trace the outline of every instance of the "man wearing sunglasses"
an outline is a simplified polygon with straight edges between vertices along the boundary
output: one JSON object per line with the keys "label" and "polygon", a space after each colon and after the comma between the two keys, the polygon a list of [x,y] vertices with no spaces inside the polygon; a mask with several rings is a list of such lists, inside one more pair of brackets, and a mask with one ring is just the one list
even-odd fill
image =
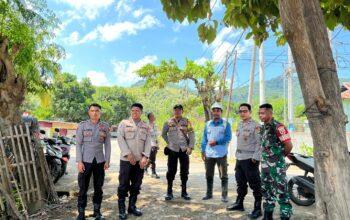
{"label": "man wearing sunglasses", "polygon": [[262,215],[261,206],[262,197],[261,188],[261,184],[259,167],[259,163],[261,155],[260,144],[260,124],[255,121],[251,118],[251,106],[246,103],[242,103],[239,108],[239,113],[241,121],[238,126],[236,133],[237,138],[237,142],[235,176],[237,183],[237,193],[238,195],[235,203],[227,207],[227,211],[244,211],[244,207],[243,202],[247,192],[248,187],[247,184],[248,182],[250,187],[253,191],[253,195],[255,199],[254,209],[248,216],[252,219],[256,219]]}

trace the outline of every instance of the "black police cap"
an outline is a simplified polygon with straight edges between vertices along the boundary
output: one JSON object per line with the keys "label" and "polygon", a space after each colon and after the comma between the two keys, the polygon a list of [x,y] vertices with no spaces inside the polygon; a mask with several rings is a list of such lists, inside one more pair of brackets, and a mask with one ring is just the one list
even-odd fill
{"label": "black police cap", "polygon": [[180,104],[176,104],[173,108],[173,109],[177,109],[178,108],[182,110],[183,110],[183,106]]}

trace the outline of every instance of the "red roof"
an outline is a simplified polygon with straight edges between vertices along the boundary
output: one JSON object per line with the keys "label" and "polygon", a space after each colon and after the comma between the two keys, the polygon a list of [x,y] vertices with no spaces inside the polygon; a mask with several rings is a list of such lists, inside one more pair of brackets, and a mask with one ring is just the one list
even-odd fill
{"label": "red roof", "polygon": [[345,88],[345,92],[344,90],[341,94],[341,98],[344,99],[350,99],[350,82],[345,83],[343,84],[343,88]]}

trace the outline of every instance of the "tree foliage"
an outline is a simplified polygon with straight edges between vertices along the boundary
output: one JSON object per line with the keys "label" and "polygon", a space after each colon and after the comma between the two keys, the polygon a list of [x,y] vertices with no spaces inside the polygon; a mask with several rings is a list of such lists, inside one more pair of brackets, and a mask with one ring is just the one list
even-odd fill
{"label": "tree foliage", "polygon": [[158,66],[151,64],[147,64],[137,71],[138,75],[146,80],[146,86],[157,86],[163,88],[166,84],[171,83],[177,83],[184,80],[191,80],[194,84],[201,99],[205,114],[206,120],[210,120],[210,106],[216,101],[220,101],[220,95],[217,91],[222,91],[217,88],[218,83],[221,87],[221,81],[218,74],[214,70],[214,63],[208,61],[204,66],[198,65],[194,61],[186,59],[186,63],[184,68],[180,69],[177,64],[177,62],[172,59],[168,61],[162,60]]}
{"label": "tree foliage", "polygon": [[[247,39],[252,37],[258,45],[259,44],[270,36],[271,31],[277,38],[277,44],[283,44],[287,43],[280,28],[280,18],[278,6],[278,0],[221,0],[221,2],[225,8],[224,16],[218,20],[214,19],[212,9],[210,6],[210,0],[197,1],[193,0],[183,0],[179,1],[167,0],[161,0],[163,7],[163,9],[168,17],[174,21],[182,22],[186,19],[190,22],[201,22],[197,29],[200,41],[210,43],[215,39],[217,27],[219,22],[225,26],[246,29],[250,30],[249,31],[246,36]],[[327,27],[332,30],[339,24],[348,29],[350,28],[350,0],[321,0],[321,5]]]}

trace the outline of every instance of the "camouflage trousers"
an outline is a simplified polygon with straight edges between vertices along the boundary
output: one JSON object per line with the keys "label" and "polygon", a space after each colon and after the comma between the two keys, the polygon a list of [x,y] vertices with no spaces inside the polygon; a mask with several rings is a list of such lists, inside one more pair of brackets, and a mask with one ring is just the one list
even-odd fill
{"label": "camouflage trousers", "polygon": [[264,200],[263,206],[265,211],[270,212],[274,212],[275,203],[276,199],[280,206],[280,213],[281,217],[290,217],[292,214],[292,206],[289,200],[288,187],[286,175],[286,167],[285,163],[278,163],[273,166],[268,165],[262,161],[262,170],[261,174],[262,188],[262,193]]}

